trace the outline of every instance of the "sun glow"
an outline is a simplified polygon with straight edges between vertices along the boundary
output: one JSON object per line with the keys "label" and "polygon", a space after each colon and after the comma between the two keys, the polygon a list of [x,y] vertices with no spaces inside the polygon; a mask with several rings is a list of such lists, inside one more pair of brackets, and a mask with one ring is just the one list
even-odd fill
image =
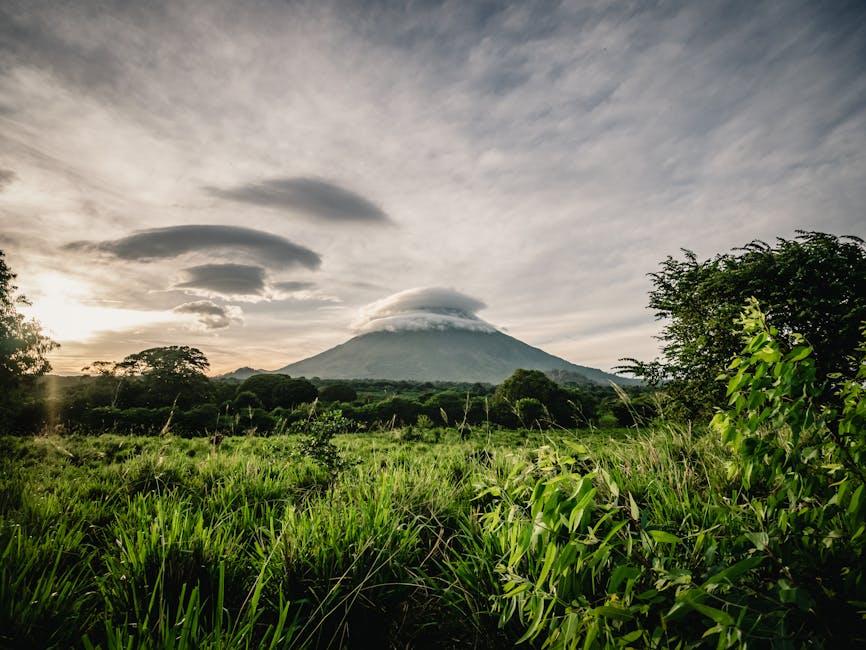
{"label": "sun glow", "polygon": [[111,307],[88,303],[88,296],[92,293],[87,285],[77,280],[52,273],[43,275],[38,278],[35,290],[31,291],[33,304],[24,310],[39,321],[46,332],[59,342],[70,341],[83,342],[101,332],[126,330],[146,325],[182,321],[170,311],[154,310],[139,310]]}

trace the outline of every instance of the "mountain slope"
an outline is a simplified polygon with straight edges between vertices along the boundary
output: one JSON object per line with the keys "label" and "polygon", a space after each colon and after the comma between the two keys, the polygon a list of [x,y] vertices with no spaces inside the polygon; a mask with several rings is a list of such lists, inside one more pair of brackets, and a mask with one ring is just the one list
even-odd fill
{"label": "mountain slope", "polygon": [[606,384],[611,380],[621,384],[635,384],[636,380],[621,377],[595,369],[577,365],[526,344],[499,331],[489,332],[453,328],[440,329],[389,331],[377,331],[357,336],[342,344],[306,359],[281,368],[275,372],[298,376],[338,379],[360,379],[364,378],[427,381],[458,381],[499,383],[519,368],[547,371],[559,369],[579,374],[592,382]]}

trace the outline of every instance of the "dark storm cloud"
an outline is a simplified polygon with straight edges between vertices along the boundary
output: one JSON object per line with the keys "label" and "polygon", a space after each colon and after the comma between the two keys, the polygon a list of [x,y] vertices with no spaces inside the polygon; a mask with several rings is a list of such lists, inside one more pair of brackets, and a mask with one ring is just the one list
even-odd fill
{"label": "dark storm cloud", "polygon": [[265,269],[259,266],[236,264],[205,264],[184,269],[185,280],[175,285],[175,288],[190,289],[197,289],[227,295],[234,295],[249,296],[262,294],[266,287],[266,276]]}
{"label": "dark storm cloud", "polygon": [[243,251],[276,268],[302,266],[311,269],[319,268],[321,261],[320,256],[312,250],[294,243],[283,237],[262,231],[242,227],[215,225],[187,225],[143,230],[123,238],[98,242],[80,241],[67,244],[65,248],[72,250],[96,251],[106,253],[124,260],[146,261],[176,257],[188,253],[208,251]]}
{"label": "dark storm cloud", "polygon": [[181,304],[173,309],[174,312],[184,314],[190,314],[198,317],[197,320],[205,329],[223,329],[229,326],[233,322],[239,322],[241,319],[241,313],[240,309],[234,306],[223,306],[209,300],[202,300]]}
{"label": "dark storm cloud", "polygon": [[0,191],[2,191],[9,185],[18,177],[14,171],[6,169],[0,169]]}
{"label": "dark storm cloud", "polygon": [[314,178],[297,177],[293,178],[273,179],[255,183],[250,183],[231,188],[205,187],[211,195],[221,198],[278,209],[289,212],[300,212],[307,215],[333,221],[380,222],[388,222],[388,216],[379,206],[357,193],[330,182]]}

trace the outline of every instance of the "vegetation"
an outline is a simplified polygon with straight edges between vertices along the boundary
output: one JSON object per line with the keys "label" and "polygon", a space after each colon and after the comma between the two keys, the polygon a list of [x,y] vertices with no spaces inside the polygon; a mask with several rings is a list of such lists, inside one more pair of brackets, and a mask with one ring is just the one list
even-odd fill
{"label": "vegetation", "polygon": [[651,385],[662,386],[669,401],[668,410],[688,418],[709,418],[724,399],[724,388],[715,380],[739,349],[740,343],[737,331],[732,326],[745,302],[752,297],[759,299],[768,321],[790,345],[795,333],[802,334],[815,351],[816,369],[819,380],[851,379],[857,371],[857,363],[849,356],[859,340],[861,326],[866,320],[866,243],[855,237],[841,237],[815,232],[801,232],[794,240],[778,239],[774,246],[755,240],[740,249],[700,262],[692,251],[684,250],[685,260],[667,257],[659,271],[650,275],[653,284],[649,304],[659,318],[668,319],[660,338],[663,344],[663,359],[644,363],[630,358],[623,368],[647,380]]}
{"label": "vegetation", "polygon": [[30,303],[25,296],[17,294],[17,288],[14,284],[16,276],[6,264],[4,252],[0,249],[0,430],[14,431],[28,428],[29,422],[40,417],[38,402],[34,402],[30,394],[33,379],[50,371],[51,367],[46,355],[58,345],[43,333],[38,322],[26,318],[20,311],[20,307]]}
{"label": "vegetation", "polygon": [[866,358],[860,359],[857,377],[842,384],[840,411],[820,404],[823,397],[810,347],[797,335],[790,337],[796,344],[788,350],[753,300],[741,319],[746,338],[745,349],[731,364],[727,392],[730,409],[718,412],[711,425],[725,447],[716,446],[716,440],[683,440],[682,457],[649,470],[639,452],[614,469],[598,462],[585,446],[567,440],[561,449],[543,449],[536,460],[515,462],[508,473],[491,481],[483,492],[494,504],[482,517],[484,531],[493,536],[503,590],[494,603],[503,624],[516,619],[525,631],[522,640],[543,639],[545,646],[570,647],[638,645],[655,647],[702,645],[708,638],[719,648],[776,641],[791,645],[860,646],[866,639],[866,512],[864,464],[866,457]]}
{"label": "vegetation", "polygon": [[239,392],[249,391],[258,397],[263,407],[268,410],[272,410],[276,408],[292,408],[298,405],[315,401],[318,397],[318,392],[315,386],[305,379],[294,379],[285,375],[273,374],[258,374],[247,378],[238,388]]}
{"label": "vegetation", "polygon": [[149,349],[118,362],[97,361],[84,369],[89,374],[81,377],[52,378],[52,383],[31,388],[29,400],[39,407],[19,433],[40,431],[53,422],[65,433],[127,432],[153,436],[170,430],[181,436],[238,434],[253,428],[259,434],[277,434],[308,418],[312,403],[321,403],[368,428],[414,425],[423,417],[440,426],[462,423],[468,427],[502,426],[553,427],[634,426],[650,422],[658,413],[651,391],[632,386],[619,393],[611,387],[584,384],[560,386],[538,371],[519,371],[499,387],[467,384],[356,381],[315,383],[306,379],[274,374],[256,374],[241,382],[206,378],[200,368],[207,368],[207,358],[196,348],[170,347]]}
{"label": "vegetation", "polygon": [[[670,378],[661,393],[558,383],[543,372],[520,370],[499,386],[392,382],[324,382],[262,374],[241,383],[206,379],[207,359],[192,347],[153,348],[115,363],[97,361],[86,378],[67,382],[41,401],[57,422],[37,436],[0,436],[0,647],[90,648],[513,647],[567,648],[638,647],[861,647],[866,637],[866,328],[847,351],[815,344],[752,297],[741,304],[727,334],[738,346],[713,378],[721,392],[711,418],[696,422],[673,419],[656,404],[705,404],[704,379]],[[839,240],[808,234],[796,245],[840,247]],[[820,359],[822,350],[838,358],[832,363]]]}

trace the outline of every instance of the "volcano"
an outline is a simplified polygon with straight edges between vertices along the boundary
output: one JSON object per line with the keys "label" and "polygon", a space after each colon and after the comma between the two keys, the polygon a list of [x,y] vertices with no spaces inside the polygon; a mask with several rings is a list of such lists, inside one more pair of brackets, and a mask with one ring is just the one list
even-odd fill
{"label": "volcano", "polygon": [[580,383],[606,384],[613,382],[622,385],[640,383],[633,379],[624,378],[592,368],[575,364],[518,340],[478,317],[477,312],[485,307],[482,302],[451,289],[427,287],[403,291],[371,304],[361,310],[353,328],[359,334],[346,342],[309,358],[288,365],[272,372],[290,375],[328,379],[373,379],[499,383],[518,369],[539,370]]}
{"label": "volcano", "polygon": [[357,336],[342,344],[316,355],[281,368],[275,372],[297,376],[337,379],[378,379],[499,383],[519,368],[545,371],[562,370],[581,376],[589,383],[607,384],[612,381],[621,385],[637,383],[632,379],[624,378],[592,368],[574,364],[498,331],[482,331],[452,328],[435,329],[376,331]]}

